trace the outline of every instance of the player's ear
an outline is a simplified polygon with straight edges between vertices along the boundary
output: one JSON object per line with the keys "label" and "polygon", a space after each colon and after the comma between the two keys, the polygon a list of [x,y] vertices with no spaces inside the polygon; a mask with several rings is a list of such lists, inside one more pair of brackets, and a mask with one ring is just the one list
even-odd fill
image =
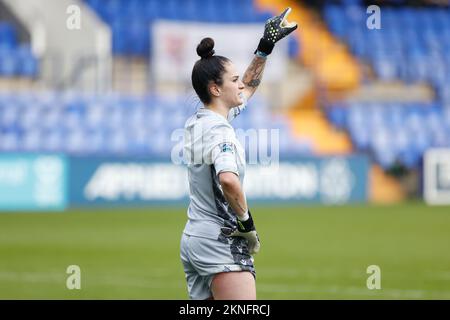
{"label": "player's ear", "polygon": [[221,91],[218,85],[214,83],[211,83],[209,86],[209,90],[210,94],[214,97],[219,97],[221,93]]}

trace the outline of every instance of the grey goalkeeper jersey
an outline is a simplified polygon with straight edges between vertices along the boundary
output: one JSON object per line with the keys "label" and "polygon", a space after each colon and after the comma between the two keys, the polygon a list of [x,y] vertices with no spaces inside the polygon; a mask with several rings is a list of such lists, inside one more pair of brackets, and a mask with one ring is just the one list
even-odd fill
{"label": "grey goalkeeper jersey", "polygon": [[245,172],[245,152],[235,134],[234,130],[229,121],[233,120],[246,107],[246,101],[242,105],[231,109],[227,119],[215,112],[205,108],[201,108],[185,122],[185,137],[183,154],[187,163],[190,194],[190,202],[187,213],[188,219],[184,230],[185,234],[215,239],[219,239],[220,228],[224,226],[236,226],[236,215],[225,199],[218,177],[220,172],[233,172],[238,175],[242,186]]}

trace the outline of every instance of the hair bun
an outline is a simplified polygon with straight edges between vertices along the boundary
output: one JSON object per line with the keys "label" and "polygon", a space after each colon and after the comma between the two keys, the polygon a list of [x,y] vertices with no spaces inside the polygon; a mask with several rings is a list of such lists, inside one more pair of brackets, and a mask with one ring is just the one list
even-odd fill
{"label": "hair bun", "polygon": [[213,50],[214,46],[214,40],[210,38],[205,38],[203,39],[202,39],[196,50],[198,55],[203,59],[209,58],[210,57],[214,55],[215,51]]}

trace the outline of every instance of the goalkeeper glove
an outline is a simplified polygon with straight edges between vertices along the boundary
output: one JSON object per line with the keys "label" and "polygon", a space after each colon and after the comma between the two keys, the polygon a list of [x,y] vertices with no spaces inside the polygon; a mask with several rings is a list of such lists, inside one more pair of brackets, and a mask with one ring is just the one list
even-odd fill
{"label": "goalkeeper glove", "polygon": [[255,52],[255,54],[259,51],[263,55],[267,56],[271,53],[274,47],[275,43],[285,37],[296,29],[297,29],[297,23],[293,22],[289,23],[287,20],[287,17],[291,10],[292,9],[288,7],[283,13],[277,16],[271,18],[266,22],[265,27],[264,34],[259,43],[258,47]]}
{"label": "goalkeeper glove", "polygon": [[258,235],[256,231],[252,217],[250,211],[248,211],[249,218],[245,221],[237,220],[237,227],[232,228],[228,227],[222,227],[221,230],[222,234],[227,237],[232,237],[237,236],[242,237],[248,240],[248,250],[251,255],[258,253],[260,248],[260,243]]}

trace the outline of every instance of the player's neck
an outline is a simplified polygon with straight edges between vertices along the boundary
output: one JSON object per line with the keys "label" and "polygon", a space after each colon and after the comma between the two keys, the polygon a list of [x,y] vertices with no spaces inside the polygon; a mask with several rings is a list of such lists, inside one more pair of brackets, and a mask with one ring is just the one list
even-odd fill
{"label": "player's neck", "polygon": [[219,102],[221,101],[213,101],[212,103],[206,106],[206,108],[210,109],[210,110],[215,112],[219,114],[225,118],[226,119],[228,118],[229,108],[225,105],[221,103]]}

